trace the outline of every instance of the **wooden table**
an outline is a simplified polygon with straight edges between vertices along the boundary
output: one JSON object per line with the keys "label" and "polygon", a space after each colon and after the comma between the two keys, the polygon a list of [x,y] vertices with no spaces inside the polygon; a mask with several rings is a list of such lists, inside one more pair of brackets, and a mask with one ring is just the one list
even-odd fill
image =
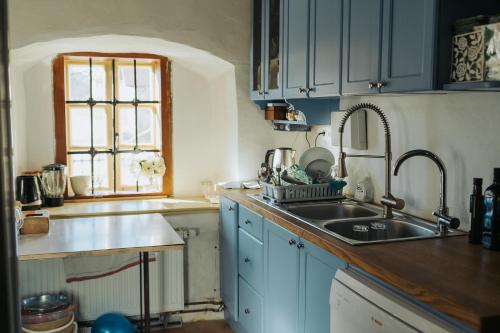
{"label": "wooden table", "polygon": [[18,259],[22,261],[29,260],[36,260],[82,256],[95,256],[122,253],[138,253],[141,257],[141,272],[144,282],[141,286],[144,298],[144,313],[145,331],[150,332],[149,278],[149,252],[176,250],[182,249],[184,245],[183,241],[161,214],[151,214],[91,217],[51,220],[48,234],[34,235],[24,235],[20,237],[18,248]]}

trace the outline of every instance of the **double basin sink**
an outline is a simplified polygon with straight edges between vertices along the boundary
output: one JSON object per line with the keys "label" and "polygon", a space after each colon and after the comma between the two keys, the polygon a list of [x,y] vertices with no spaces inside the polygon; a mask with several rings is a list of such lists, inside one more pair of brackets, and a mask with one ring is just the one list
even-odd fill
{"label": "double basin sink", "polygon": [[[421,239],[443,237],[437,230],[436,225],[424,220],[394,211],[394,217],[390,219],[384,218],[382,209],[374,205],[366,204],[347,199],[339,201],[307,202],[303,203],[286,203],[278,205],[274,204],[259,195],[256,199],[274,208],[321,230],[352,245],[356,245],[397,241],[415,239]],[[450,230],[445,236],[464,235],[461,231]]]}

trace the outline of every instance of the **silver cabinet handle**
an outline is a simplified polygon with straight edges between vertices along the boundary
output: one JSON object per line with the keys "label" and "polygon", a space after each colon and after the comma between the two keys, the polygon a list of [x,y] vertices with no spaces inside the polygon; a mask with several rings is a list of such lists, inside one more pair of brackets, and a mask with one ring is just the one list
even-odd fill
{"label": "silver cabinet handle", "polygon": [[378,89],[382,88],[382,87],[386,86],[386,82],[382,81],[379,82],[378,81],[376,85]]}
{"label": "silver cabinet handle", "polygon": [[307,91],[307,89],[305,88],[299,88],[299,93],[306,93]]}
{"label": "silver cabinet handle", "polygon": [[247,219],[243,222],[246,224],[248,224],[246,225],[253,223],[249,220]]}
{"label": "silver cabinet handle", "polygon": [[301,242],[300,241],[297,245],[298,250],[299,249],[304,248],[304,244]]}
{"label": "silver cabinet handle", "polygon": [[377,85],[377,83],[370,81],[368,84],[369,89],[372,89],[376,87]]}
{"label": "silver cabinet handle", "polygon": [[245,315],[246,314],[250,314],[250,309],[246,308],[244,310]]}
{"label": "silver cabinet handle", "polygon": [[290,239],[288,243],[289,243],[290,246],[294,245],[295,243],[296,245],[296,241],[294,239]]}
{"label": "silver cabinet handle", "polygon": [[251,260],[247,257],[245,257],[244,260],[245,263],[249,263]]}

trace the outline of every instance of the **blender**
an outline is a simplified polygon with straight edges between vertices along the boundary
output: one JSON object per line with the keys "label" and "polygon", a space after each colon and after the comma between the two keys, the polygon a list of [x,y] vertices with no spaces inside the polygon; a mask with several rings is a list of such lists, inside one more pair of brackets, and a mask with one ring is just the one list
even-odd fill
{"label": "blender", "polygon": [[42,167],[43,170],[41,175],[41,179],[43,194],[45,200],[45,204],[50,207],[63,206],[64,202],[64,196],[66,188],[66,166],[62,164],[52,164]]}

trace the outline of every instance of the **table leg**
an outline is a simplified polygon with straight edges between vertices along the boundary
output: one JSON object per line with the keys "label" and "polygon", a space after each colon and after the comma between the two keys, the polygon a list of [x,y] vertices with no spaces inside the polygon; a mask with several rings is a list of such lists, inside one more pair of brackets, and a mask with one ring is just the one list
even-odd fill
{"label": "table leg", "polygon": [[143,278],[144,283],[143,287],[144,287],[143,293],[144,297],[144,313],[145,327],[145,331],[146,333],[150,333],[150,304],[149,281],[149,252],[143,252],[143,268],[144,280]]}

